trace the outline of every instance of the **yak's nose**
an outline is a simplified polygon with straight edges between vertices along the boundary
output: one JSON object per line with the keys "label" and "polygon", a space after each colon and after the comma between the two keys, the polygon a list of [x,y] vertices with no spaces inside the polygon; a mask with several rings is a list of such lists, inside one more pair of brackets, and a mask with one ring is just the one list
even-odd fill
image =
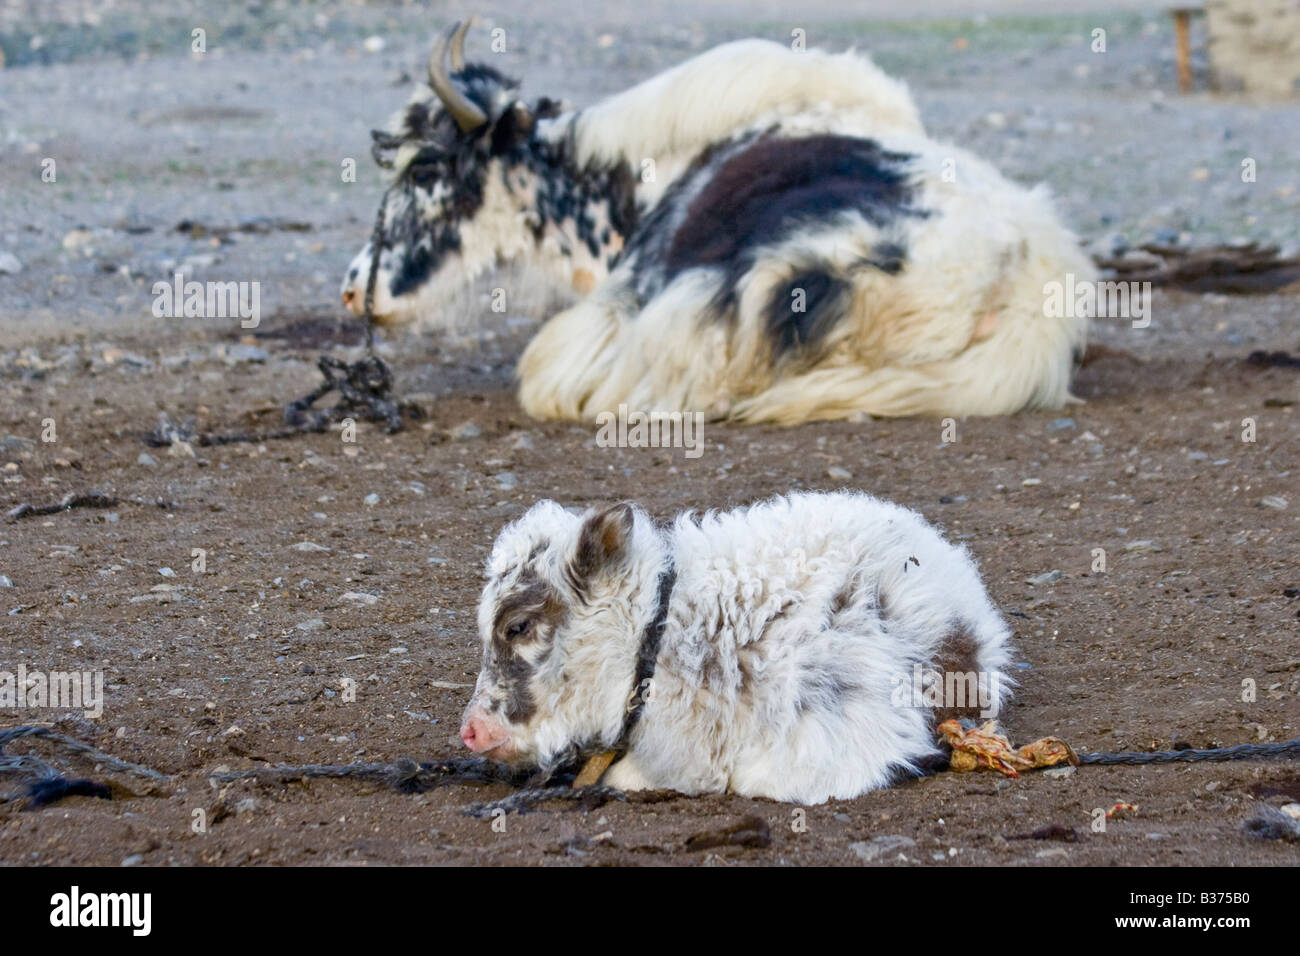
{"label": "yak's nose", "polygon": [[463,742],[472,752],[481,753],[501,746],[509,736],[505,728],[497,721],[481,712],[468,714],[462,725],[460,735]]}
{"label": "yak's nose", "polygon": [[349,268],[342,285],[341,294],[342,303],[345,308],[357,315],[361,314],[363,310],[363,286],[360,281],[361,273],[359,266],[354,262]]}

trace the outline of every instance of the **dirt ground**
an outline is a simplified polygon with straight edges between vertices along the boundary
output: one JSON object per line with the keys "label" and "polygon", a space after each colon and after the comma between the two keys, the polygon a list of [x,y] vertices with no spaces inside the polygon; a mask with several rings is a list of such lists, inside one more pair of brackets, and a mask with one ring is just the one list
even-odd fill
{"label": "dirt ground", "polygon": [[[23,272],[0,276],[0,511],[98,489],[120,504],[0,522],[1,669],[104,671],[104,716],[0,711],[0,727],[46,721],[115,755],[173,775],[157,788],[74,761],[68,767],[136,791],[112,802],[77,796],[33,813],[0,803],[0,861],[12,864],[480,864],[1295,865],[1300,847],[1241,834],[1253,804],[1300,801],[1300,767],[1293,761],[1111,768],[1087,767],[1057,776],[942,775],[809,809],[726,796],[509,816],[504,831],[460,813],[469,802],[506,795],[505,786],[456,786],[412,797],[354,781],[214,786],[207,774],[274,763],[338,763],[460,755],[457,723],[478,669],[474,615],[483,560],[499,527],[543,496],[578,505],[634,498],[656,515],[728,506],[795,489],[857,487],[917,509],[972,551],[1016,635],[1018,692],[1001,718],[1017,742],[1052,733],[1087,751],[1213,747],[1300,737],[1300,371],[1245,362],[1254,349],[1300,351],[1300,295],[1240,298],[1157,291],[1149,329],[1102,321],[1075,390],[1086,402],[1063,411],[958,421],[955,443],[931,420],[814,424],[794,429],[705,426],[706,451],[597,448],[593,428],[529,420],[512,397],[513,364],[539,316],[491,317],[474,334],[387,334],[379,347],[427,418],[392,437],[365,423],[353,445],[334,432],[249,445],[149,448],[142,439],[162,414],[215,430],[275,427],[284,403],[315,385],[317,354],[358,355],[358,328],[342,320],[333,288],[364,234],[379,182],[329,204],[301,168],[224,166],[221,143],[243,157],[269,129],[286,142],[299,132],[313,145],[305,160],[335,170],[338,133],[323,134],[315,120],[335,106],[375,124],[405,97],[385,68],[360,57],[353,90],[278,119],[211,120],[146,156],[148,117],[106,136],[103,171],[46,205],[30,174],[0,173],[21,219],[0,224],[0,247],[21,252]],[[1280,242],[1295,222],[1294,164],[1254,195],[1226,188],[1187,199],[1187,175],[1135,161],[1136,192],[1123,193],[1125,162],[1158,148],[1128,118],[1113,127],[1117,165],[1074,154],[1078,172],[1052,179],[1076,222],[1106,206],[1140,229],[1153,191],[1210,221],[1243,223]],[[152,320],[147,287],[176,261],[204,255],[196,273],[222,279],[267,276],[266,317],[253,333],[206,320]],[[956,120],[978,95],[942,82],[917,92],[954,139],[969,121],[978,150],[1021,173],[1040,137],[1066,164],[1071,147],[1031,123],[1006,147],[997,121]],[[1136,54],[1117,91],[1022,90],[1011,124],[1061,108],[1097,118],[1131,100],[1134,76],[1166,77],[1159,36]],[[1206,99],[1167,123],[1186,132],[1241,115],[1280,156],[1296,137],[1295,106],[1240,107]],[[12,101],[6,152],[31,159],[59,141],[94,158],[89,114],[47,134],[34,106]],[[0,74],[10,93],[49,84],[53,97],[88,69],[94,97],[124,65],[76,58],[31,64]],[[770,825],[770,846],[687,850],[685,841],[756,815]],[[260,213],[307,226],[235,234],[233,243],[173,231],[186,215],[226,225]],[[312,64],[257,51],[231,54],[242,65],[310,87]],[[181,59],[139,60],[128,73],[147,90]],[[152,204],[142,196],[172,150],[184,160]],[[1095,833],[1094,810],[1137,804]],[[1071,190],[1081,180],[1115,180],[1117,193]],[[996,51],[973,82],[998,85]],[[343,49],[323,83],[342,84]],[[68,248],[60,238],[80,226],[91,236]],[[1094,217],[1084,238],[1100,239],[1108,225]],[[1150,227],[1190,228],[1176,213]],[[194,548],[206,552],[206,572],[191,570]],[[54,420],[58,441],[42,442],[46,418]],[[743,22],[705,29],[740,36]],[[636,60],[622,80],[651,72]],[[1190,133],[1170,152],[1194,152]]]}

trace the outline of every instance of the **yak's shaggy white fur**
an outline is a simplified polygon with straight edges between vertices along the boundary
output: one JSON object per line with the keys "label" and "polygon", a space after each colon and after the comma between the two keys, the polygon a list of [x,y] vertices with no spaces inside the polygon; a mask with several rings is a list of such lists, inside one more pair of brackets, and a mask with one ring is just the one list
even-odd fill
{"label": "yak's shaggy white fur", "polygon": [[844,123],[865,135],[923,134],[922,122],[905,84],[889,77],[865,56],[852,52],[832,54],[819,50],[796,51],[772,41],[750,39],[723,44],[586,109],[563,116],[543,127],[542,135],[555,139],[573,136],[580,163],[625,161],[640,171],[646,158],[655,160],[654,179],[638,182],[638,201],[650,208],[688,163],[704,149],[744,129],[760,125],[779,125],[789,130],[822,131],[832,122]]}
{"label": "yak's shaggy white fur", "polygon": [[[623,405],[644,412],[702,412],[725,420],[786,423],[871,416],[992,415],[1067,404],[1071,374],[1084,346],[1088,315],[1047,315],[1045,286],[1094,279],[1094,267],[1056,215],[1046,190],[1021,188],[969,152],[928,138],[906,85],[885,75],[864,54],[793,50],[771,41],[749,40],[722,45],[589,108],[559,112],[537,108],[527,141],[503,152],[489,146],[518,114],[534,116],[513,88],[499,88],[480,74],[471,86],[491,121],[445,149],[465,182],[442,179],[432,189],[408,182],[404,166],[442,140],[416,129],[411,116],[439,116],[437,100],[424,88],[390,126],[398,173],[388,200],[388,222],[396,226],[380,259],[375,311],[382,322],[445,316],[449,289],[503,261],[524,259],[544,267],[587,298],[545,322],[518,363],[521,404],[536,418],[590,421]],[[734,255],[708,260],[734,215],[787,207],[790,213],[745,235]],[[804,279],[834,290],[810,333],[783,305]],[[755,194],[737,211],[717,201],[693,205],[715,179],[731,192],[768,175],[786,185]],[[845,173],[825,157],[848,141],[876,152],[876,169]],[[360,312],[371,250],[367,247],[355,258],[344,284],[344,301]],[[898,176],[900,192],[865,210],[858,200]],[[818,154],[827,165],[806,182],[791,170]],[[855,177],[861,192],[847,197],[829,180]],[[670,261],[672,249],[693,248],[704,261]],[[788,145],[777,161],[763,151],[774,139]],[[457,218],[452,212],[472,193],[473,214]]]}
{"label": "yak's shaggy white fur", "polygon": [[[933,712],[899,696],[899,685],[911,686],[916,667],[939,670],[956,658],[987,677],[993,708],[1007,695],[1008,633],[965,550],[948,543],[915,512],[859,493],[784,496],[725,513],[684,514],[662,532],[643,511],[626,506],[579,516],[545,500],[502,531],[490,556],[479,614],[485,662],[465,719],[502,754],[550,765],[582,748],[613,746],[620,735],[642,635],[657,611],[659,575],[670,562],[677,575],[649,698],[626,755],[606,775],[605,782],[624,789],[669,788],[687,793],[728,792],[805,803],[851,797],[886,784],[934,752]],[[511,627],[522,636],[502,638]]]}

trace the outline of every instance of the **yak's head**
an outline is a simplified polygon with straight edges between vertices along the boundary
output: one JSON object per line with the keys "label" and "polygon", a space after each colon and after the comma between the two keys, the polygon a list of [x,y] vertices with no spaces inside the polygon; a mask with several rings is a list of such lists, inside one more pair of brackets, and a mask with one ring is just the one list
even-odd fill
{"label": "yak's head", "polygon": [[518,83],[483,63],[464,63],[463,44],[470,21],[455,26],[436,43],[428,65],[428,79],[386,129],[373,131],[375,160],[393,172],[375,234],[350,264],[342,286],[343,304],[361,316],[376,242],[381,237],[372,313],[380,324],[397,324],[435,310],[445,294],[499,261],[512,258],[536,243],[534,231],[538,161],[534,149],[538,121],[559,115],[559,106],[545,98],[530,106],[518,97]]}
{"label": "yak's head", "polygon": [[477,617],[483,649],[481,672],[462,722],[461,737],[470,749],[496,759],[552,766],[573,747],[595,743],[610,746],[622,728],[642,632],[656,611],[658,570],[664,559],[664,548],[648,516],[626,503],[576,516],[552,501],[541,501],[501,532],[494,546]]}

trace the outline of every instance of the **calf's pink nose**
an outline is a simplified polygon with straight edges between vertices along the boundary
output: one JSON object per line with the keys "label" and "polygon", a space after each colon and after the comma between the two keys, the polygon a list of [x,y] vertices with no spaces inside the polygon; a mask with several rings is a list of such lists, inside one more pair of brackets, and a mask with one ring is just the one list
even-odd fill
{"label": "calf's pink nose", "polygon": [[481,753],[499,746],[507,737],[506,731],[500,724],[483,714],[474,714],[466,717],[460,732],[461,739],[470,750],[476,753]]}
{"label": "calf's pink nose", "polygon": [[472,751],[476,751],[477,733],[473,723],[468,722],[461,728],[460,735],[462,740],[467,747]]}

